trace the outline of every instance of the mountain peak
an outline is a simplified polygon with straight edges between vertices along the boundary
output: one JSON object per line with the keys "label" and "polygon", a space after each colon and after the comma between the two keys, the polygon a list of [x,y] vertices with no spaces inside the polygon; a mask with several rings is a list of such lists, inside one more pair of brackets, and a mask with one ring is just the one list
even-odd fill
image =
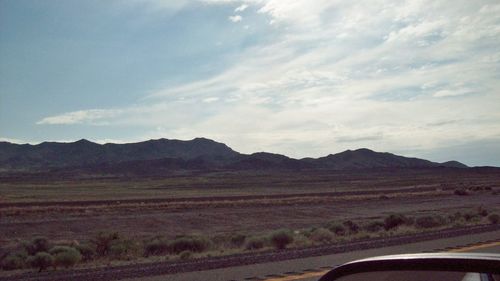
{"label": "mountain peak", "polygon": [[383,153],[364,148],[349,150],[319,158],[305,158],[300,160],[291,158],[284,155],[265,152],[260,152],[248,155],[238,153],[225,144],[206,138],[198,137],[191,140],[159,139],[133,143],[119,144],[110,143],[103,145],[84,139],[69,143],[53,142],[45,142],[38,145],[22,145],[3,143],[0,147],[0,168],[16,170],[39,169],[101,165],[115,165],[140,161],[154,170],[154,163],[175,163],[184,167],[189,167],[199,169],[203,166],[208,169],[315,169],[332,169],[337,170],[383,168],[417,168],[444,167],[463,168],[468,167],[458,162],[453,161],[438,163],[422,159],[404,157],[388,153]]}
{"label": "mountain peak", "polygon": [[97,144],[93,142],[83,138],[79,140],[74,142],[74,144]]}

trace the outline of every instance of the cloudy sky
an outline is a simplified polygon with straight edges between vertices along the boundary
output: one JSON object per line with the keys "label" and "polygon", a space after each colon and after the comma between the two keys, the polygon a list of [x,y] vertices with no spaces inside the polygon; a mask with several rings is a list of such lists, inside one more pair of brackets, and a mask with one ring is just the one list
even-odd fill
{"label": "cloudy sky", "polygon": [[455,159],[470,165],[500,165],[500,5],[499,1],[441,0],[420,1],[250,0],[169,0],[89,1],[55,0],[40,1],[6,0],[0,2],[0,139],[15,142],[72,141],[84,138],[98,142],[130,142],[161,138],[185,140],[203,136],[222,142],[243,153],[267,151],[299,158],[309,156],[316,157],[360,147],[441,161]]}

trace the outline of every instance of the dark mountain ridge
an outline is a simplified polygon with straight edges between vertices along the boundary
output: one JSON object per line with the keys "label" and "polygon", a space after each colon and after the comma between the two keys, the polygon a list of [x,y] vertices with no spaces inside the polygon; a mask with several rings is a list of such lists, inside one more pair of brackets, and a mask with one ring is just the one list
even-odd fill
{"label": "dark mountain ridge", "polygon": [[226,145],[206,138],[197,138],[188,141],[161,139],[134,143],[118,144],[109,143],[100,145],[84,139],[71,143],[45,142],[35,145],[0,142],[0,169],[4,171],[11,171],[70,170],[77,170],[95,173],[101,172],[118,173],[122,172],[143,173],[150,170],[161,172],[172,170],[206,170],[219,169],[238,170],[273,169],[327,169],[340,170],[382,168],[423,168],[438,167],[467,168],[467,166],[457,161],[450,161],[443,163],[437,163],[422,159],[405,157],[387,153],[376,152],[365,148],[356,150],[350,150],[318,158],[312,158],[294,159],[283,155],[263,152],[255,153],[249,155],[236,152]]}

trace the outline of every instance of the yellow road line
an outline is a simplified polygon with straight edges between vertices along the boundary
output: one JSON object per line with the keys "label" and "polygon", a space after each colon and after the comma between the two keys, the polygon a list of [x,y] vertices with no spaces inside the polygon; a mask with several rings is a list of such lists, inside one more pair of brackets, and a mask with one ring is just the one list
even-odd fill
{"label": "yellow road line", "polygon": [[283,281],[300,280],[302,279],[315,277],[324,275],[325,274],[331,270],[326,270],[324,271],[316,272],[312,272],[306,273],[299,275],[294,275],[283,277],[267,279],[264,280],[266,281]]}
{"label": "yellow road line", "polygon": [[478,249],[487,248],[491,247],[500,246],[500,242],[490,242],[492,243],[479,244],[471,246],[455,249],[448,251],[451,252],[465,252]]}

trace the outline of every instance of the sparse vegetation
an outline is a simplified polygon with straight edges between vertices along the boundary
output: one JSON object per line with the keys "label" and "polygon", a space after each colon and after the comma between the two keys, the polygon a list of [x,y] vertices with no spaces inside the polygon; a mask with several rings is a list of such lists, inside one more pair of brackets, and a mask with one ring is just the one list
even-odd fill
{"label": "sparse vegetation", "polygon": [[334,240],[334,236],[332,232],[329,230],[325,228],[317,228],[312,231],[309,236],[310,240],[311,240],[318,243],[329,243],[333,241]]}
{"label": "sparse vegetation", "polygon": [[40,272],[46,269],[54,264],[54,257],[48,253],[46,252],[38,252],[33,256],[29,256],[27,259],[27,263],[33,268],[37,268],[39,272]]}
{"label": "sparse vegetation", "polygon": [[54,265],[57,266],[61,266],[66,268],[71,267],[78,263],[82,258],[82,256],[78,250],[72,247],[66,246],[56,246],[52,248],[51,248],[49,252],[52,255],[54,259]]}
{"label": "sparse vegetation", "polygon": [[24,252],[15,252],[9,254],[2,260],[0,264],[2,269],[7,270],[11,270],[20,269],[24,267],[25,265],[25,261],[28,255]]}
{"label": "sparse vegetation", "polygon": [[489,222],[492,224],[498,224],[500,221],[500,216],[497,214],[490,214],[488,217]]}
{"label": "sparse vegetation", "polygon": [[249,239],[248,239],[245,245],[245,249],[248,250],[257,250],[262,249],[267,242],[267,239],[263,237],[253,237]]}
{"label": "sparse vegetation", "polygon": [[91,245],[87,244],[79,244],[81,245],[76,245],[75,247],[80,253],[82,257],[82,261],[84,261],[84,262],[92,260],[95,256],[96,254],[95,250]]}
{"label": "sparse vegetation", "polygon": [[238,233],[231,236],[230,240],[232,244],[233,245],[237,247],[242,247],[240,246],[244,245],[246,238],[247,238],[246,235],[239,233]]}
{"label": "sparse vegetation", "polygon": [[383,230],[385,225],[384,222],[380,221],[373,221],[363,226],[363,229],[369,232],[377,232]]}
{"label": "sparse vegetation", "polygon": [[[207,201],[202,200],[165,202],[126,202],[92,205],[85,202],[75,205],[63,204],[54,206],[6,207],[1,209],[3,221],[10,222],[49,219],[52,225],[49,232],[44,227],[36,230],[42,237],[29,237],[29,233],[13,223],[5,233],[0,256],[0,267],[4,270],[28,270],[36,253],[46,252],[54,259],[52,264],[58,271],[67,266],[90,267],[108,264],[125,264],[139,262],[188,259],[286,248],[305,247],[330,243],[342,243],[354,240],[415,233],[483,224],[498,224],[500,219],[497,214],[500,209],[484,198],[488,197],[497,200],[487,188],[475,188],[489,185],[496,186],[497,179],[490,174],[483,184],[446,177],[450,183],[439,185],[443,175],[429,180],[428,175],[418,180],[385,174],[384,181],[377,181],[372,174],[358,181],[359,175],[346,174],[332,176],[324,174],[306,175],[288,175],[285,182],[267,174],[253,174],[244,176],[234,175],[182,176],[165,179],[150,179],[147,183],[154,193],[142,188],[142,182],[132,179],[133,183],[110,181],[101,180],[76,183],[69,180],[64,200],[73,198],[94,199],[91,188],[98,187],[104,199],[135,198],[139,194],[149,197],[166,195],[191,198],[193,193],[202,196],[215,196]],[[60,186],[66,186],[66,181],[40,188],[53,191],[46,193],[38,193],[39,184],[29,185],[23,182],[23,188],[15,189],[2,181],[0,188],[16,190],[3,193],[15,195],[13,200],[32,200],[59,199]],[[391,210],[397,212],[402,203],[420,204],[441,195],[445,201],[456,202],[449,211],[446,205],[419,209],[417,205],[412,205],[402,213],[387,214],[377,208],[377,204],[391,204]],[[271,228],[269,222],[275,222],[277,218],[272,211],[275,205],[290,213],[280,224],[290,229],[284,243],[275,242],[277,230]],[[74,248],[80,255],[79,261],[65,263],[60,261],[53,249],[61,246]],[[461,199],[453,194],[455,189],[462,189],[471,194],[466,204],[478,204],[473,207],[462,208],[456,201]],[[339,181],[335,183],[335,192],[367,191],[371,194],[333,196],[312,194],[332,192],[332,179]],[[66,226],[75,222],[63,220],[58,223],[56,219],[67,216],[83,217],[87,224],[80,227]],[[205,218],[225,223],[200,234],[200,227],[205,227]],[[127,225],[121,221],[108,225],[101,223],[122,215],[127,215]],[[295,178],[303,185],[308,177],[316,183],[314,189],[306,188],[295,183]],[[366,210],[343,210],[347,206],[359,204],[368,206]],[[185,224],[170,227],[180,215],[186,218]],[[244,180],[251,188],[243,190],[233,188]],[[218,199],[218,195],[225,196],[229,195],[242,196],[237,199]],[[244,211],[237,216],[224,214],[233,210]],[[246,216],[256,210],[261,210],[258,218]],[[97,233],[92,226],[96,226],[109,231]],[[386,189],[391,192],[374,192],[376,188]],[[294,213],[295,206],[307,211]],[[210,190],[197,187],[201,186],[211,186]],[[424,192],[410,186],[423,187]],[[116,195],[118,190],[130,191]],[[263,188],[272,181],[274,186]],[[193,208],[204,210],[192,212]],[[14,237],[13,232],[22,233]],[[243,222],[247,227],[241,228]]]}
{"label": "sparse vegetation", "polygon": [[398,227],[404,224],[407,220],[408,219],[404,216],[399,214],[392,214],[385,218],[384,223],[384,229],[386,230],[390,230]]}
{"label": "sparse vegetation", "polygon": [[154,238],[154,239],[145,243],[144,248],[144,254],[146,257],[149,256],[154,255],[152,256],[159,255],[163,255],[167,253],[168,253],[169,247],[168,241],[162,238]]}
{"label": "sparse vegetation", "polygon": [[489,216],[488,215],[488,210],[484,209],[481,205],[478,209],[478,213],[477,211],[478,215],[479,215],[483,217]]}
{"label": "sparse vegetation", "polygon": [[465,189],[455,189],[454,192],[455,195],[461,196],[465,196],[469,195],[469,192]]}
{"label": "sparse vegetation", "polygon": [[[223,255],[229,246],[231,254],[242,250],[251,251],[274,248],[279,250],[289,247],[303,247],[314,245],[332,243],[336,241],[345,241],[415,232],[432,229],[438,229],[461,222],[467,225],[482,223],[496,224],[500,222],[500,216],[481,207],[463,213],[457,212],[447,216],[437,215],[427,215],[416,217],[405,216],[401,214],[392,214],[386,217],[383,221],[379,219],[365,221],[347,220],[340,224],[335,222],[328,223],[322,227],[295,230],[283,229],[252,236],[240,233],[224,236],[205,237],[201,236],[184,236],[168,239],[161,236],[156,236],[141,242],[127,238],[115,232],[101,232],[89,241],[80,243],[76,241],[63,245],[58,245],[42,237],[37,237],[27,242],[20,243],[17,250],[6,254],[0,261],[1,269],[6,270],[20,269],[29,266],[42,271],[51,266],[68,268],[74,266],[80,262],[89,262],[95,260],[132,260],[142,257],[159,256],[163,255],[183,260],[191,259],[200,253],[207,252],[206,256],[212,256],[214,252],[218,255]],[[47,251],[43,251],[50,245],[55,245]]]}
{"label": "sparse vegetation", "polygon": [[344,221],[343,224],[349,232],[350,234],[354,234],[358,233],[359,229],[360,228],[358,224],[350,220],[346,220],[348,221]]}
{"label": "sparse vegetation", "polygon": [[198,237],[194,236],[192,237],[184,237],[178,238],[169,243],[168,248],[170,253],[178,254],[185,251],[190,251],[195,253],[199,253],[204,251],[208,249],[211,245],[211,241],[203,237]]}
{"label": "sparse vegetation", "polygon": [[270,240],[273,245],[276,249],[285,249],[289,244],[293,242],[293,234],[288,230],[282,229],[284,230],[280,230],[273,232],[270,236]]}
{"label": "sparse vegetation", "polygon": [[415,222],[416,227],[421,228],[432,228],[441,226],[445,224],[445,219],[440,216],[436,216],[425,216],[417,218]]}
{"label": "sparse vegetation", "polygon": [[193,253],[191,251],[187,250],[182,252],[179,255],[179,256],[181,260],[185,260],[190,259],[193,255]]}
{"label": "sparse vegetation", "polygon": [[333,233],[337,235],[345,235],[346,233],[346,228],[341,224],[339,224],[335,222],[331,222],[331,223],[327,225],[327,229],[331,231]]}
{"label": "sparse vegetation", "polygon": [[140,250],[140,246],[139,245],[136,241],[129,239],[125,239],[121,238],[123,239],[114,240],[111,244],[109,250],[109,255],[115,259],[125,260],[129,260],[139,255]]}
{"label": "sparse vegetation", "polygon": [[26,251],[29,255],[34,255],[39,252],[46,252],[50,249],[50,244],[47,238],[43,237],[35,237],[29,242],[24,242],[24,247]]}
{"label": "sparse vegetation", "polygon": [[95,237],[95,238],[91,240],[91,243],[93,243],[95,247],[96,254],[101,257],[108,255],[112,244],[113,242],[119,240],[120,238],[119,234],[116,232],[109,233],[107,232],[99,232]]}

